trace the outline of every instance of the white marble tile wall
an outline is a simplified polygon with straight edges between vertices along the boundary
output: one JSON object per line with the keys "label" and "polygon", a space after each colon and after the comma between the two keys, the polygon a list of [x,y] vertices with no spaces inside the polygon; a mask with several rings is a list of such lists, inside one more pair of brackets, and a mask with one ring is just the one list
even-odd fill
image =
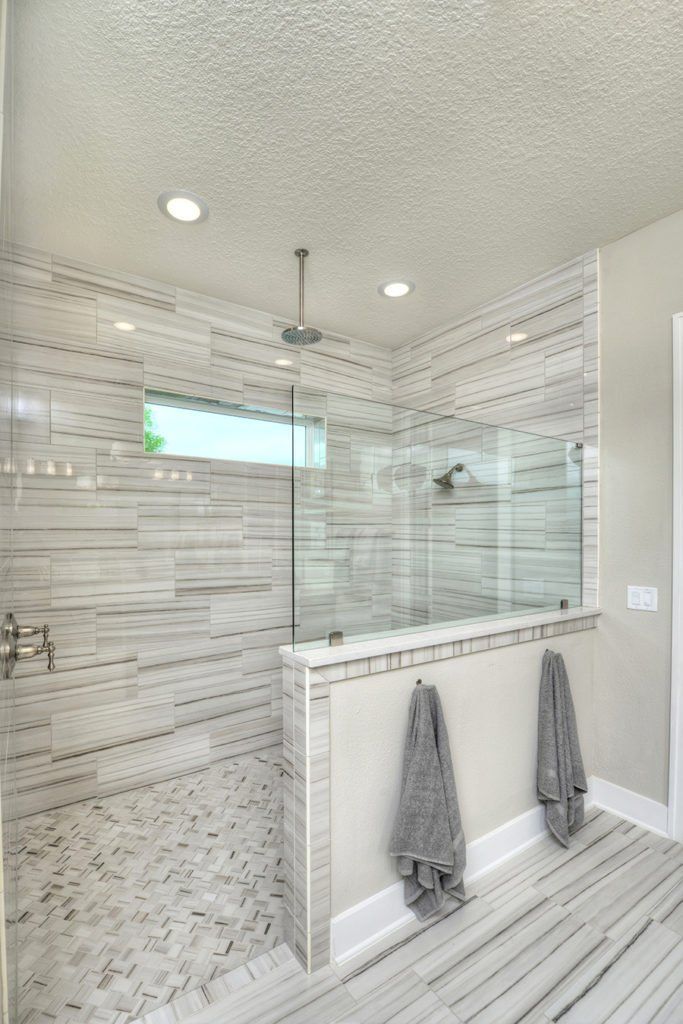
{"label": "white marble tile wall", "polygon": [[[297,474],[298,541],[307,546],[305,571],[297,582],[299,639],[314,639],[337,627],[352,635],[558,602],[564,595],[578,603],[574,563],[579,536],[571,505],[577,494],[557,488],[559,463],[542,437],[584,441],[583,604],[595,604],[597,595],[597,257],[591,253],[481,309],[454,326],[391,352],[353,339],[330,337],[313,350],[286,350],[292,366],[278,367],[280,323],[265,313],[17,246],[11,268],[15,284],[14,365],[16,412],[15,606],[20,616],[50,621],[58,648],[58,671],[35,692],[37,666],[22,666],[18,684],[19,798],[22,813],[147,782],[150,769],[161,779],[280,740],[279,646],[291,638],[291,493],[289,468],[143,454],[142,397],[144,385],[273,408],[289,408],[291,384],[332,393],[325,401],[328,468]],[[504,434],[461,419],[437,428],[381,403],[395,404],[530,431],[542,436],[505,451]],[[441,493],[429,480],[460,458],[470,467],[465,488]],[[85,725],[77,716],[96,714],[91,740],[75,750]],[[115,743],[91,742],[109,722]],[[136,323],[136,331],[125,335],[112,325],[122,319]],[[129,721],[135,740],[121,734]]]}
{"label": "white marble tile wall", "polygon": [[[542,435],[500,461],[506,465],[511,489],[506,495],[504,479],[491,480],[477,493],[466,481],[461,495],[415,487],[395,496],[394,617],[406,623],[494,611],[502,599],[517,607],[543,606],[567,596],[574,604],[597,605],[598,477],[598,301],[597,252],[590,252],[469,314],[448,328],[433,332],[394,351],[392,397],[396,404]],[[461,423],[451,438],[444,427],[443,447],[434,446],[440,473],[457,461],[474,462],[476,475],[486,464],[495,465],[497,439],[476,425],[469,436]],[[582,556],[582,590],[576,583],[575,554],[582,537],[572,506],[577,497],[574,487],[558,493],[557,481],[562,472],[562,456],[544,446],[542,436],[583,443]],[[492,522],[486,511],[493,487],[507,509],[497,524],[500,559],[490,546]],[[421,439],[408,429],[406,445],[397,445],[396,466],[419,462]],[[425,565],[428,544],[439,550],[439,586],[431,586]],[[577,473],[568,465],[568,478],[573,485]],[[410,534],[422,529],[422,542]],[[438,427],[424,428],[438,438]]]}
{"label": "white marble tile wall", "polygon": [[[17,778],[20,815],[192,772],[220,760],[281,743],[282,702],[279,645],[291,641],[291,476],[289,468],[143,453],[143,386],[149,386],[266,407],[290,409],[292,384],[304,384],[362,399],[390,399],[390,352],[346,337],[327,337],[313,352],[287,349],[279,340],[280,326],[268,314],[18,246],[10,264],[4,260],[2,278],[14,280],[14,375],[16,386],[15,612],[25,622],[50,622],[57,649],[57,672],[48,676],[42,664],[26,663],[17,669]],[[347,514],[325,520],[334,549],[310,586],[320,627],[333,628],[334,573],[347,574],[366,543],[357,526],[382,536],[384,566],[365,558],[352,593],[355,616],[380,618],[391,610],[388,503],[373,515],[363,515],[362,481],[369,475],[363,425],[354,422],[353,401],[328,399],[328,484],[347,501]],[[135,332],[123,333],[113,326],[120,319],[136,324]],[[285,354],[293,360],[291,368],[274,365]]]}
{"label": "white marble tile wall", "polygon": [[[393,570],[393,617],[396,627],[453,621],[473,617],[558,606],[565,597],[573,607],[581,603],[581,450],[552,438],[443,418],[421,421],[403,415],[394,435],[394,466],[400,482],[393,492],[394,549]],[[432,481],[458,462],[465,468],[453,475],[454,490],[438,488]]]}

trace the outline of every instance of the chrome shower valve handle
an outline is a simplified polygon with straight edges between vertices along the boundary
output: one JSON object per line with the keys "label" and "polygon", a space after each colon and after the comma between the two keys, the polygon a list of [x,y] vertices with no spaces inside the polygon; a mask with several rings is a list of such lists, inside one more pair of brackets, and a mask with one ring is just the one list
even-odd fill
{"label": "chrome shower valve handle", "polygon": [[[2,626],[2,634],[0,644],[0,662],[2,669],[2,678],[8,678],[15,661],[29,660],[41,654],[47,654],[48,671],[52,673],[55,669],[55,643],[49,639],[50,628],[48,624],[41,626],[19,626],[11,613],[5,616]],[[19,644],[16,640],[35,636],[42,634],[42,644]]]}
{"label": "chrome shower valve handle", "polygon": [[55,668],[55,645],[53,641],[49,641],[40,645],[16,645],[15,652],[15,657],[17,661],[29,660],[41,654],[47,654],[48,658],[48,671],[53,672]]}

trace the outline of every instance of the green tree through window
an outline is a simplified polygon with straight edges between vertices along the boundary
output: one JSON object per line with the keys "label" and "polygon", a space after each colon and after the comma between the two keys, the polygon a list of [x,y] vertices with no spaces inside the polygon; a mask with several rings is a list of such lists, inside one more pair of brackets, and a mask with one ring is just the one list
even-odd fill
{"label": "green tree through window", "polygon": [[160,434],[156,432],[156,425],[152,411],[149,407],[145,407],[144,414],[144,450],[147,452],[160,452],[164,450],[166,443],[166,439]]}

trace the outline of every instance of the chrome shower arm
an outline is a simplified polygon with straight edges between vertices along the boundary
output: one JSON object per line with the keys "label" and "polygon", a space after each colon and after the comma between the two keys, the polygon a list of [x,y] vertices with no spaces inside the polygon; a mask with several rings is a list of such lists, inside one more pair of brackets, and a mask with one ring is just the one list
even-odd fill
{"label": "chrome shower arm", "polygon": [[298,325],[300,329],[304,329],[304,259],[308,254],[308,250],[304,248],[298,248],[295,253],[299,260],[299,316]]}

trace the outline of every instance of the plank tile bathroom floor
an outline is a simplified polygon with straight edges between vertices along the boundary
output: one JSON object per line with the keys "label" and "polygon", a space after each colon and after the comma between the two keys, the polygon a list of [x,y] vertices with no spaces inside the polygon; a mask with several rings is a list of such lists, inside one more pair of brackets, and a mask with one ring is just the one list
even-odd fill
{"label": "plank tile bathroom floor", "polygon": [[371,965],[353,974],[327,967],[307,977],[284,945],[139,1020],[138,1024],[395,1024],[677,1024],[683,1023],[683,847],[598,810],[592,812],[566,852],[550,836],[469,887],[467,904],[397,948],[386,951]]}
{"label": "plank tile bathroom floor", "polygon": [[283,941],[282,798],[280,754],[266,752],[215,765],[205,771],[110,797],[84,801],[24,819],[20,824],[19,893],[21,915],[19,927],[20,1021],[25,1024],[124,1024],[278,946]]}

